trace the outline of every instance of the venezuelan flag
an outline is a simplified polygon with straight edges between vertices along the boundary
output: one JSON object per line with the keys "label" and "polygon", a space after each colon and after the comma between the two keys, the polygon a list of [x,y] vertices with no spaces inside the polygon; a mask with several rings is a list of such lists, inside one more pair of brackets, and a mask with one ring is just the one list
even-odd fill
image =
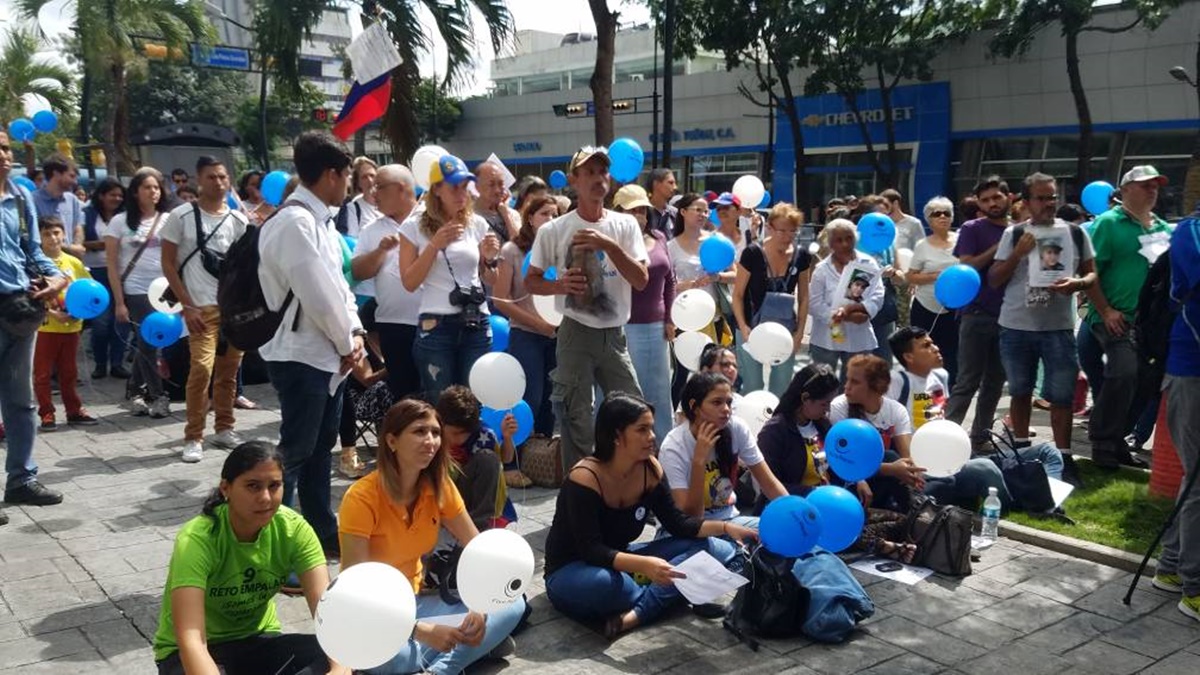
{"label": "venezuelan flag", "polygon": [[388,107],[391,95],[391,76],[390,72],[364,84],[355,81],[341,111],[336,118],[332,131],[339,139],[347,140],[359,129],[382,116]]}

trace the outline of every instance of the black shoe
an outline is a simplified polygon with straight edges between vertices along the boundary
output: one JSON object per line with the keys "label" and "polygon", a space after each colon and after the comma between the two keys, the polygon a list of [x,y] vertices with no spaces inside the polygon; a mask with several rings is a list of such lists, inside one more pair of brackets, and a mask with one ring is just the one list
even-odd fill
{"label": "black shoe", "polygon": [[4,502],[11,504],[20,504],[42,506],[61,504],[63,498],[62,494],[46,487],[39,482],[35,480],[27,484],[16,488],[5,490]]}
{"label": "black shoe", "polygon": [[727,607],[724,605],[713,603],[706,603],[702,604],[692,605],[692,611],[697,616],[706,619],[716,619],[725,617]]}
{"label": "black shoe", "polygon": [[113,377],[119,379],[129,379],[131,376],[130,372],[123,366],[115,366],[110,369],[109,374]]}
{"label": "black shoe", "polygon": [[0,509],[0,526],[8,524],[9,518],[7,514]]}
{"label": "black shoe", "polygon": [[92,372],[91,377],[93,380],[102,379],[106,378],[108,373],[107,368],[102,365],[98,365]]}
{"label": "black shoe", "polygon": [[1061,479],[1078,489],[1084,488],[1084,482],[1072,455],[1066,454],[1062,456],[1064,464]]}
{"label": "black shoe", "polygon": [[515,653],[516,649],[515,641],[511,636],[507,636],[495,647],[487,655],[487,659],[504,659]]}

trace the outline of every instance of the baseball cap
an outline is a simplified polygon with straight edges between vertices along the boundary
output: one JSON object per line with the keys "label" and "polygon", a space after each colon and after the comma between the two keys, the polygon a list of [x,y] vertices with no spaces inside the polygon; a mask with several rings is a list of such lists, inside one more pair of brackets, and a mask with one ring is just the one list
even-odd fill
{"label": "baseball cap", "polygon": [[741,202],[738,197],[729,192],[722,192],[716,199],[712,200],[712,204],[720,206],[735,206],[739,208],[741,207]]}
{"label": "baseball cap", "polygon": [[626,211],[636,208],[643,207],[652,207],[646,192],[641,186],[633,184],[623,186],[619,189],[614,197],[614,205]]}
{"label": "baseball cap", "polygon": [[1131,168],[1122,178],[1120,184],[1122,187],[1133,182],[1140,182],[1150,180],[1154,180],[1161,186],[1165,186],[1168,182],[1167,177],[1160,174],[1155,167],[1148,165],[1139,165]]}
{"label": "baseball cap", "polygon": [[611,166],[611,159],[609,158],[607,148],[603,146],[583,146],[573,155],[568,167],[568,173],[573,173],[576,168],[595,157],[599,157],[604,163],[605,167]]}
{"label": "baseball cap", "polygon": [[438,162],[431,166],[429,176],[429,182],[431,186],[443,181],[456,186],[466,181],[474,181],[475,177],[467,168],[464,162],[458,157],[451,155],[444,155],[439,158]]}

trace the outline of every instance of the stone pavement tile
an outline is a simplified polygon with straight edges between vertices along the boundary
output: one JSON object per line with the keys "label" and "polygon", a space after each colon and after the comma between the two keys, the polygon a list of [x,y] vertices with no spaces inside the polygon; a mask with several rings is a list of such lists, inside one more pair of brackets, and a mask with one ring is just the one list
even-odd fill
{"label": "stone pavement tile", "polygon": [[[739,643],[738,639],[730,632],[724,628],[722,620],[705,619],[697,616],[689,611],[679,611],[669,615],[668,620],[664,622],[664,626],[677,634],[693,640],[710,649],[722,650]],[[809,640],[802,638],[791,638],[792,642],[802,645],[808,644]]]}
{"label": "stone pavement tile", "polygon": [[[609,647],[610,643],[595,631],[574,620],[564,617],[541,625],[518,636],[518,652],[524,660],[531,661],[539,665],[550,664],[563,660],[578,659],[586,659]],[[618,638],[624,640],[636,640],[637,631]]]}
{"label": "stone pavement tile", "polygon": [[0,584],[4,584],[31,579],[56,573],[56,568],[50,565],[40,564],[31,564],[24,562],[17,562],[0,564]]}
{"label": "stone pavement tile", "polygon": [[1020,637],[1022,633],[973,614],[970,614],[939,626],[938,631],[982,647],[994,648],[1008,643]]}
{"label": "stone pavement tile", "polygon": [[6,535],[3,545],[0,549],[0,557],[7,563],[19,563],[23,564],[36,563],[52,558],[64,556],[68,553],[58,541],[51,540],[30,544],[23,544],[9,543]]}
{"label": "stone pavement tile", "polygon": [[1026,649],[1006,648],[993,651],[984,656],[957,666],[957,670],[970,675],[994,675],[1002,673],[1025,675],[1058,675],[1072,664],[1065,659],[1037,649]]}
{"label": "stone pavement tile", "polygon": [[26,637],[28,636],[22,625],[19,621],[10,621],[0,625],[0,642],[6,642]]}
{"label": "stone pavement tile", "polygon": [[1198,668],[1198,655],[1184,651],[1179,651],[1157,662],[1141,671],[1143,675],[1195,675]]}
{"label": "stone pavement tile", "polygon": [[899,616],[895,616],[871,626],[869,630],[870,634],[892,644],[903,648],[920,656],[947,666],[952,666],[960,662],[976,658],[986,653],[985,649]]}
{"label": "stone pavement tile", "polygon": [[1028,552],[1023,550],[1005,546],[999,546],[999,540],[997,544],[983,551],[978,562],[972,562],[972,570],[976,573],[980,573],[987,570],[1017,558],[1025,556]]}
{"label": "stone pavement tile", "polygon": [[112,658],[123,654],[142,650],[146,645],[146,639],[127,618],[123,618],[85,625],[81,629],[90,642],[94,645],[105,659]]}
{"label": "stone pavement tile", "polygon": [[1096,638],[1107,632],[1121,626],[1118,621],[1087,612],[1077,612],[1060,621],[1030,634],[1016,642],[1016,646],[1020,648],[1030,647],[1054,654],[1059,654]]}
{"label": "stone pavement tile", "polygon": [[526,673],[540,675],[629,675],[629,672],[603,662],[587,658],[573,658],[543,662],[539,655],[532,655],[533,660],[522,658],[522,654],[528,654],[518,639],[516,654],[508,659],[481,662],[473,665],[470,670],[470,675],[517,675]]}
{"label": "stone pavement tile", "polygon": [[1200,632],[1196,631],[1194,626],[1184,626],[1151,616],[1143,616],[1103,635],[1104,641],[1155,659],[1164,657],[1200,639]]}
{"label": "stone pavement tile", "polygon": [[[78,629],[69,629],[62,631],[0,643],[0,669],[13,668],[70,655],[93,651],[93,647]],[[63,669],[58,672],[77,672],[78,669],[69,670]]]}
{"label": "stone pavement tile", "polygon": [[152,542],[164,540],[157,533],[150,531],[137,531],[133,532],[111,533],[103,536],[89,537],[63,542],[63,547],[72,554],[78,556],[94,551],[112,550]]}
{"label": "stone pavement tile", "polygon": [[862,671],[858,671],[857,675],[896,675],[900,674],[909,675],[933,675],[945,672],[945,666],[912,653],[904,653],[896,657],[878,664]]}
{"label": "stone pavement tile", "polygon": [[[926,626],[935,627],[976,611],[996,604],[997,600],[993,597],[968,588],[961,588],[953,593],[927,583],[923,588],[907,599],[887,607],[890,613],[904,617]],[[930,592],[935,588],[939,588],[939,592]]]}
{"label": "stone pavement tile", "polygon": [[914,595],[916,585],[909,585],[886,579],[871,585],[869,595],[876,607],[885,607],[906,600]]}
{"label": "stone pavement tile", "polygon": [[70,582],[75,583],[93,579],[92,575],[77,562],[74,558],[67,557],[53,559],[49,561],[54,568],[59,572]]}
{"label": "stone pavement tile", "polygon": [[22,621],[22,624],[30,635],[55,632],[101,622],[121,619],[123,615],[118,607],[107,600],[82,606],[68,608],[47,613],[38,617]]}
{"label": "stone pavement tile", "polygon": [[1036,595],[1028,594],[1013,597],[982,609],[975,613],[980,617],[1023,632],[1029,633],[1067,617],[1076,611],[1068,606]]}
{"label": "stone pavement tile", "polygon": [[123,675],[157,675],[158,670],[154,662],[153,650],[149,646],[145,646],[135,651],[126,652],[106,659],[111,671]]}
{"label": "stone pavement tile", "polygon": [[1073,603],[1075,607],[1103,615],[1121,621],[1129,621],[1142,615],[1152,612],[1167,601],[1165,597],[1136,589],[1128,607],[1122,601],[1128,589],[1128,582],[1114,581],[1103,586]]}
{"label": "stone pavement tile", "polygon": [[1107,675],[1126,675],[1137,672],[1143,668],[1153,663],[1152,659],[1100,640],[1092,640],[1064,654],[1064,657],[1082,668],[1094,673],[1103,673]]}
{"label": "stone pavement tile", "polygon": [[863,632],[855,632],[847,642],[835,645],[825,644],[814,644],[789,654],[789,658],[798,664],[824,675],[844,675],[858,672],[904,653],[902,649]]}
{"label": "stone pavement tile", "polygon": [[1171,596],[1167,596],[1167,601],[1147,616],[1153,616],[1183,626],[1194,629],[1197,625],[1197,621],[1179,611],[1178,606],[1179,597],[1177,593]]}
{"label": "stone pavement tile", "polygon": [[1049,557],[1027,554],[982,571],[980,575],[996,581],[1014,586],[1030,578],[1040,574],[1061,561]]}
{"label": "stone pavement tile", "polygon": [[[754,652],[741,645],[709,653],[663,671],[672,675],[727,675],[731,673],[774,675],[785,673],[792,675],[816,675],[807,664],[799,663],[794,659],[773,655],[768,652]],[[628,670],[625,672],[653,672],[648,670]]]}
{"label": "stone pavement tile", "polygon": [[165,569],[155,569],[142,572],[99,579],[98,582],[110,598],[114,598],[145,592],[161,591],[166,579]]}
{"label": "stone pavement tile", "polygon": [[[656,624],[639,629],[627,639],[616,640],[592,659],[625,671],[638,673],[666,671],[685,663],[710,663],[715,655],[714,650],[696,641],[681,639],[680,635],[663,624]],[[738,657],[725,659],[730,664],[738,663]]]}
{"label": "stone pavement tile", "polygon": [[43,615],[55,610],[76,606],[104,599],[104,594],[98,585],[92,581],[74,583],[68,582],[61,574],[57,574],[13,583],[0,585],[0,592],[15,617],[23,620]]}
{"label": "stone pavement tile", "polygon": [[994,579],[977,574],[973,574],[962,579],[962,586],[973,589],[1000,599],[1006,599],[1019,594],[1013,585]]}
{"label": "stone pavement tile", "polygon": [[1027,579],[1013,588],[1020,592],[1029,592],[1065,604],[1071,603],[1096,590],[1096,584],[1090,583],[1085,586],[1050,576],[1043,576],[1039,575]]}
{"label": "stone pavement tile", "polygon": [[[78,652],[65,656],[50,660],[27,664],[10,669],[0,670],[0,675],[73,675],[81,672],[110,672],[102,668],[104,662],[97,651],[93,650]],[[120,672],[124,675],[124,671],[112,671]],[[97,668],[91,665],[96,664]]]}
{"label": "stone pavement tile", "polygon": [[1082,559],[1069,558],[1058,562],[1045,570],[1045,576],[1067,581],[1079,585],[1099,586],[1105,583],[1124,581],[1127,585],[1132,576],[1123,570]]}
{"label": "stone pavement tile", "polygon": [[94,578],[98,580],[118,576],[124,576],[138,571],[124,559],[119,549],[110,551],[97,551],[81,554],[73,559]]}
{"label": "stone pavement tile", "polygon": [[143,571],[163,568],[168,565],[175,543],[169,539],[158,540],[123,548],[112,552],[119,554],[135,571]]}

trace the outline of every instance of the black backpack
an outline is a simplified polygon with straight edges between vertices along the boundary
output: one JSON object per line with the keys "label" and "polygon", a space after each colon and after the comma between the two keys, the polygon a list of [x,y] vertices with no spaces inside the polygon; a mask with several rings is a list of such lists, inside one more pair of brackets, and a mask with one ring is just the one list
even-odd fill
{"label": "black backpack", "polygon": [[348,225],[349,207],[353,205],[356,217],[356,222],[359,223],[361,230],[361,216],[362,210],[361,203],[352,198],[348,197],[343,203],[335,219],[335,228],[341,235],[348,235]]}
{"label": "black backpack", "polygon": [[[272,310],[267,303],[258,274],[260,264],[259,239],[262,229],[269,220],[257,227],[248,227],[244,235],[231,245],[226,253],[218,281],[217,303],[221,314],[221,331],[230,344],[244,352],[258,349],[274,337],[294,296],[290,288],[279,310]],[[279,208],[272,218],[289,206],[308,206],[298,201],[288,201]],[[297,330],[300,317],[299,307],[290,330]]]}
{"label": "black backpack", "polygon": [[1171,299],[1171,266],[1169,252],[1163,252],[1150,267],[1145,282],[1140,290],[1134,322],[1138,351],[1143,363],[1148,366],[1159,369],[1165,368],[1168,351],[1170,333],[1180,305]]}
{"label": "black backpack", "polygon": [[754,650],[758,650],[758,642],[753,638],[783,638],[801,636],[806,621],[810,602],[810,593],[796,578],[792,571],[797,559],[778,556],[760,546],[752,554],[743,549],[744,567],[742,573],[750,582],[739,589],[724,619],[724,627]]}

